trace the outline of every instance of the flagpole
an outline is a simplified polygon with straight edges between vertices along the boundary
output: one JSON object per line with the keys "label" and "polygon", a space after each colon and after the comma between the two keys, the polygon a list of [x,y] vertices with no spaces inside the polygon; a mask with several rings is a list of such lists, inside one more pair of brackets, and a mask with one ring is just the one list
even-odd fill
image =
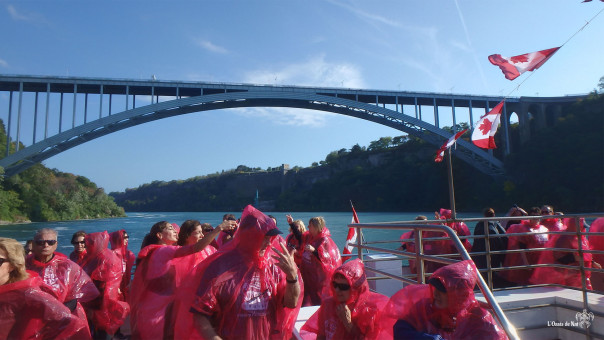
{"label": "flagpole", "polygon": [[455,205],[454,188],[453,182],[452,163],[452,159],[451,155],[452,151],[452,148],[448,148],[447,157],[448,178],[449,190],[450,205],[451,209],[451,215],[452,219],[456,219],[456,209]]}

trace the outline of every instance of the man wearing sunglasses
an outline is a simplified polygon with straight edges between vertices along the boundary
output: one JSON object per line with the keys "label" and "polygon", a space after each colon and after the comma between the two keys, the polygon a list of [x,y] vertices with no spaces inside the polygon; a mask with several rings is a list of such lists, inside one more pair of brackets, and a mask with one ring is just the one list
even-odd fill
{"label": "man wearing sunglasses", "polygon": [[99,294],[99,292],[90,278],[79,265],[72,261],[63,254],[56,252],[57,246],[57,232],[52,229],[45,228],[38,231],[34,236],[33,243],[32,254],[27,256],[26,261],[26,268],[37,273],[42,279],[54,292],[58,300],[71,309],[72,313],[84,319],[86,319],[84,310],[80,304],[89,302],[95,299]]}

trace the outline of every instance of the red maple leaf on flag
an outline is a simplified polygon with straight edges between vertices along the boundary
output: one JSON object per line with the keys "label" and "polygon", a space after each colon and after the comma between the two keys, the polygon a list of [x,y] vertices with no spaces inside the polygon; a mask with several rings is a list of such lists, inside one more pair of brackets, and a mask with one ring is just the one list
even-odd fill
{"label": "red maple leaf on flag", "polygon": [[527,54],[523,54],[525,55],[521,55],[510,57],[510,62],[515,63],[521,63],[526,62],[529,60]]}
{"label": "red maple leaf on flag", "polygon": [[485,119],[482,123],[478,128],[479,128],[483,135],[487,135],[491,129],[492,125],[492,122],[487,119]]}

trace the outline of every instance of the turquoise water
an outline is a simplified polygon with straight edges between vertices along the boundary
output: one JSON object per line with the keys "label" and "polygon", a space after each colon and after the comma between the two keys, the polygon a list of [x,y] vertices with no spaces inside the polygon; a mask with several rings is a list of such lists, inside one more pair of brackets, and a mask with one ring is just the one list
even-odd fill
{"label": "turquoise water", "polygon": [[[164,220],[174,223],[180,224],[188,219],[196,219],[203,223],[207,222],[215,226],[220,223],[225,212],[150,212],[148,213],[128,213],[128,217],[120,218],[58,222],[51,222],[5,225],[0,226],[0,236],[13,238],[24,243],[28,239],[32,239],[36,230],[43,228],[51,228],[57,230],[59,244],[57,250],[67,255],[74,249],[70,242],[72,234],[80,229],[88,233],[104,231],[110,232],[122,229],[126,230],[130,237],[129,249],[137,255],[143,238],[154,223]],[[294,219],[301,219],[307,225],[309,218],[317,216],[323,216],[332,235],[332,238],[341,250],[345,242],[347,233],[347,226],[352,220],[352,212],[295,212],[291,213],[277,212],[265,212],[276,217],[278,222],[278,226],[286,236],[289,228],[286,221],[286,214],[291,214]],[[361,223],[400,221],[412,220],[418,215],[426,215],[429,219],[433,218],[433,212],[385,213],[369,213],[357,212]],[[364,235],[367,241],[384,240],[390,240],[395,241],[399,239],[401,232],[397,231],[386,231],[374,230]],[[479,217],[478,213],[462,214],[458,217]],[[398,248],[398,243],[393,242],[388,248]],[[237,217],[241,214],[233,212]],[[469,226],[472,230],[474,226]]]}

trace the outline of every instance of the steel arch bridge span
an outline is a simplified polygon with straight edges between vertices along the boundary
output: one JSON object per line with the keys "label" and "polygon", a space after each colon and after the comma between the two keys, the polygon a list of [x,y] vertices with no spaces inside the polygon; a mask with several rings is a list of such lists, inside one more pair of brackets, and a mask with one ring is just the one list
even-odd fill
{"label": "steel arch bridge span", "polygon": [[[157,120],[194,112],[247,107],[285,107],[325,111],[360,118],[390,127],[427,141],[435,146],[435,151],[451,135],[449,132],[410,116],[379,106],[342,98],[311,93],[285,92],[247,91],[249,92],[231,92],[176,99],[139,107],[101,118],[65,131],[24,148],[0,160],[0,166],[4,168],[6,176],[12,176],[44,160],[76,146],[105,135],[134,126]],[[459,139],[455,155],[484,173],[495,176],[504,174],[502,162],[468,142]]]}

